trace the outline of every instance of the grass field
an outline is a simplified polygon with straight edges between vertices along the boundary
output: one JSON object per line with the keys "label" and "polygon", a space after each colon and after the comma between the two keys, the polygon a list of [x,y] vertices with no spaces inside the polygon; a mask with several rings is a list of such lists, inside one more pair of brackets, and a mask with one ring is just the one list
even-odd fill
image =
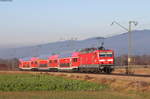
{"label": "grass field", "polygon": [[0,99],[150,99],[150,94],[147,92],[120,92],[112,90],[109,86],[104,85],[96,83],[78,80],[71,80],[66,78],[53,76],[42,74],[11,74],[7,73],[9,74],[0,74]]}
{"label": "grass field", "polygon": [[32,91],[96,91],[104,89],[108,86],[104,85],[101,85],[94,83],[84,81],[76,80],[70,80],[65,78],[52,76],[47,75],[31,74],[1,74],[0,77],[0,91]]}

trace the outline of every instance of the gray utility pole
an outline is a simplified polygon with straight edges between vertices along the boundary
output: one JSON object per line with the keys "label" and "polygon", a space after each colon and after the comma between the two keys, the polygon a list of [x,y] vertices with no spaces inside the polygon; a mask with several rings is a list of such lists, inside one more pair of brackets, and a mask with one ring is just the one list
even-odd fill
{"label": "gray utility pole", "polygon": [[126,73],[129,74],[131,73],[131,65],[130,67],[131,63],[132,51],[132,40],[130,39],[132,39],[131,35],[132,29],[132,24],[136,26],[138,25],[138,22],[134,21],[129,21],[129,29],[128,29],[117,22],[115,21],[113,21],[111,25],[116,24],[128,32],[128,67],[126,69]]}

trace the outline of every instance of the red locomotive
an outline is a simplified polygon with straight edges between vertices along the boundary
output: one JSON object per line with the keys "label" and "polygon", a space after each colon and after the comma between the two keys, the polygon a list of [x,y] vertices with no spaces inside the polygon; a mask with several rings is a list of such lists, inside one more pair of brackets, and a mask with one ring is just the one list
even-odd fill
{"label": "red locomotive", "polygon": [[46,56],[35,58],[37,57],[28,58],[24,59],[20,59],[20,63],[19,68],[22,70],[39,70],[56,71],[71,71],[88,72],[98,72],[111,73],[113,71],[114,61],[114,51],[112,50],[107,50],[102,47],[98,48],[86,48],[86,49],[71,53],[67,53],[56,55]]}

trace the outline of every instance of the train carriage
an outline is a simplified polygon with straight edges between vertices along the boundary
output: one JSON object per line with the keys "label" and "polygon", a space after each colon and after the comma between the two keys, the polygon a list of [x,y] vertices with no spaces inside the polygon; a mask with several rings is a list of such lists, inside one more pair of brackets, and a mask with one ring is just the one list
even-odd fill
{"label": "train carriage", "polygon": [[32,69],[31,64],[31,59],[30,61],[31,57],[28,57],[20,59],[19,68],[21,70],[31,70]]}
{"label": "train carriage", "polygon": [[58,71],[59,62],[58,57],[59,59],[59,55],[53,55],[49,57],[48,60],[48,66],[50,67],[50,71]]}
{"label": "train carriage", "polygon": [[48,57],[50,56],[46,55],[41,55],[43,56],[39,56],[37,61],[38,63],[38,70],[44,70],[49,71],[50,69],[50,67],[48,65]]}
{"label": "train carriage", "polygon": [[71,61],[72,53],[62,53],[64,54],[60,54],[59,57],[59,70],[62,70],[60,71],[64,70],[68,70],[72,69],[71,66]]}
{"label": "train carriage", "polygon": [[31,60],[31,69],[34,70],[38,70],[38,59],[40,58],[36,57],[33,57],[29,60]]}
{"label": "train carriage", "polygon": [[64,70],[77,70],[80,65],[79,54],[78,52],[75,52],[71,53],[64,53],[59,55],[59,70],[63,71]]}

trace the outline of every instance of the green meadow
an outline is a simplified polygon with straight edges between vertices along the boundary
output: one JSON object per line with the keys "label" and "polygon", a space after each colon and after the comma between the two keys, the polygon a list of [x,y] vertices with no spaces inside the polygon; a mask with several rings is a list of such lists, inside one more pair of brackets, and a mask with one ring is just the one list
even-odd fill
{"label": "green meadow", "polygon": [[108,86],[100,84],[85,81],[77,80],[71,80],[66,78],[53,76],[41,74],[0,74],[0,99],[136,99],[150,99],[150,95],[146,93],[145,94],[133,93],[126,93],[116,92],[112,90]]}

